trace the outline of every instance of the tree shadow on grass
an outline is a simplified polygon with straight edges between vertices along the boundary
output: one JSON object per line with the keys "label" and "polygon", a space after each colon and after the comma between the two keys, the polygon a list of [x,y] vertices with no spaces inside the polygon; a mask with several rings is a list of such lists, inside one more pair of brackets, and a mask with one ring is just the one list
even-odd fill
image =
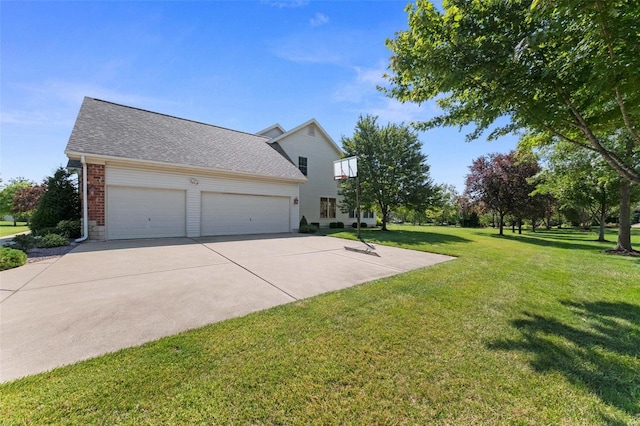
{"label": "tree shadow on grass", "polygon": [[[523,339],[507,339],[488,343],[489,349],[527,352],[535,356],[530,364],[534,370],[541,373],[554,371],[563,374],[570,382],[587,389],[607,404],[614,406],[632,416],[640,416],[640,306],[621,302],[613,303],[604,301],[579,303],[568,301],[560,302],[572,312],[574,321],[563,321],[555,318],[524,312],[524,317],[511,322],[522,334]],[[604,419],[611,423],[616,423],[611,419]]]}
{"label": "tree shadow on grass", "polygon": [[520,234],[510,235],[506,233],[501,236],[498,233],[490,236],[494,238],[506,239],[546,247],[576,250],[581,250],[600,251],[607,248],[611,248],[615,245],[610,242],[599,242],[595,241],[591,244],[582,244],[575,242],[568,241],[564,238],[560,239],[549,239],[542,236],[538,237],[531,234]]}
{"label": "tree shadow on grass", "polygon": [[422,245],[426,244],[435,245],[441,245],[455,243],[472,242],[472,240],[449,234],[429,231],[421,232],[402,230],[382,231],[375,229],[363,229],[361,232],[361,237],[367,241],[372,241],[380,243],[393,243],[410,246],[413,245]]}

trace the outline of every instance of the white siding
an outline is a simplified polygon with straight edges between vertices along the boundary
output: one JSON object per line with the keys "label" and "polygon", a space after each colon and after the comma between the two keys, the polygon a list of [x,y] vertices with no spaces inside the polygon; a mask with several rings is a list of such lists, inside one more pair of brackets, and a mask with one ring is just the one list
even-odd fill
{"label": "white siding", "polygon": [[[315,127],[315,136],[309,135],[309,127],[315,125],[311,124],[277,141],[294,163],[298,166],[298,157],[307,157],[307,182],[300,185],[300,218],[304,215],[309,223],[318,222],[322,226],[328,226],[330,222],[342,221],[347,227],[356,220],[348,218],[348,213],[342,213],[340,207],[340,197],[338,197],[338,184],[333,178],[333,161],[340,159],[340,153],[335,150],[333,142],[327,139],[323,132]],[[320,218],[320,197],[336,198],[338,203],[336,211],[336,218]],[[376,219],[362,219],[369,225],[375,225]]]}
{"label": "white siding", "polygon": [[190,237],[197,237],[201,235],[201,209],[202,192],[229,193],[284,197],[288,198],[290,206],[289,219],[289,230],[297,230],[299,222],[299,210],[298,205],[294,204],[294,199],[299,197],[299,185],[295,183],[268,181],[257,178],[251,179],[224,177],[205,175],[200,172],[189,173],[185,172],[152,170],[140,168],[136,169],[112,166],[107,166],[105,178],[107,187],[116,186],[144,188],[173,189],[186,191],[186,235]]}

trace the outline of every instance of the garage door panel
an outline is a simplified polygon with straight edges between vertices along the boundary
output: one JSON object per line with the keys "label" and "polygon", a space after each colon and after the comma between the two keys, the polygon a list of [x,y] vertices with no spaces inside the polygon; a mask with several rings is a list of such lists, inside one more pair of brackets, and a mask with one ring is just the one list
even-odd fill
{"label": "garage door panel", "polygon": [[185,191],[174,190],[116,187],[108,187],[107,219],[108,239],[148,238],[167,237],[180,237],[186,235],[186,196]]}
{"label": "garage door panel", "polygon": [[202,219],[201,232],[203,236],[272,233],[289,232],[289,197],[212,193],[202,193]]}

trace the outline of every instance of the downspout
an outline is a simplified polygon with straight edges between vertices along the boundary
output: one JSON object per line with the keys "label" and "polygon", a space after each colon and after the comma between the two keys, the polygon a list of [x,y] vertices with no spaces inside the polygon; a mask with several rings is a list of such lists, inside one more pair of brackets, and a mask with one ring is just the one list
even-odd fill
{"label": "downspout", "polygon": [[88,236],[88,209],[87,186],[87,166],[84,154],[81,159],[83,173],[82,180],[82,187],[83,195],[82,199],[83,203],[83,236],[74,241],[78,243],[87,240]]}

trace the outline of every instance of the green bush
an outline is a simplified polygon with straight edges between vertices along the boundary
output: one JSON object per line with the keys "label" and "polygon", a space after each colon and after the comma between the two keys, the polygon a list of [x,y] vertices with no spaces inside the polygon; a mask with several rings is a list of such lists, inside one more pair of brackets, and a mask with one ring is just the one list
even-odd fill
{"label": "green bush", "polygon": [[78,219],[74,220],[63,220],[58,223],[56,227],[57,232],[56,233],[65,236],[69,238],[79,238],[81,235],[81,221]]}
{"label": "green bush", "polygon": [[344,228],[344,223],[342,222],[336,222],[336,227],[340,229],[343,228]]}
{"label": "green bush", "polygon": [[34,235],[38,237],[42,237],[51,234],[59,234],[57,227],[45,227],[35,230],[37,231],[32,231],[32,235]]}
{"label": "green bush", "polygon": [[0,271],[9,269],[17,267],[24,265],[27,261],[27,255],[22,251],[12,248],[2,247],[0,250]]}
{"label": "green bush", "polygon": [[33,235],[29,234],[16,235],[12,240],[11,248],[19,250],[25,252],[25,253],[32,248],[36,247],[36,239]]}
{"label": "green bush", "polygon": [[329,228],[333,229],[337,228],[337,222],[330,222],[329,227]]}
{"label": "green bush", "polygon": [[300,228],[304,227],[302,226],[307,226],[308,224],[306,217],[303,215],[301,220],[300,221]]}
{"label": "green bush", "polygon": [[49,248],[56,247],[65,246],[69,244],[68,238],[58,234],[49,234],[42,237],[37,240],[37,247],[42,248]]}
{"label": "green bush", "polygon": [[318,229],[318,227],[317,226],[312,224],[313,225],[308,225],[308,233],[316,233]]}

